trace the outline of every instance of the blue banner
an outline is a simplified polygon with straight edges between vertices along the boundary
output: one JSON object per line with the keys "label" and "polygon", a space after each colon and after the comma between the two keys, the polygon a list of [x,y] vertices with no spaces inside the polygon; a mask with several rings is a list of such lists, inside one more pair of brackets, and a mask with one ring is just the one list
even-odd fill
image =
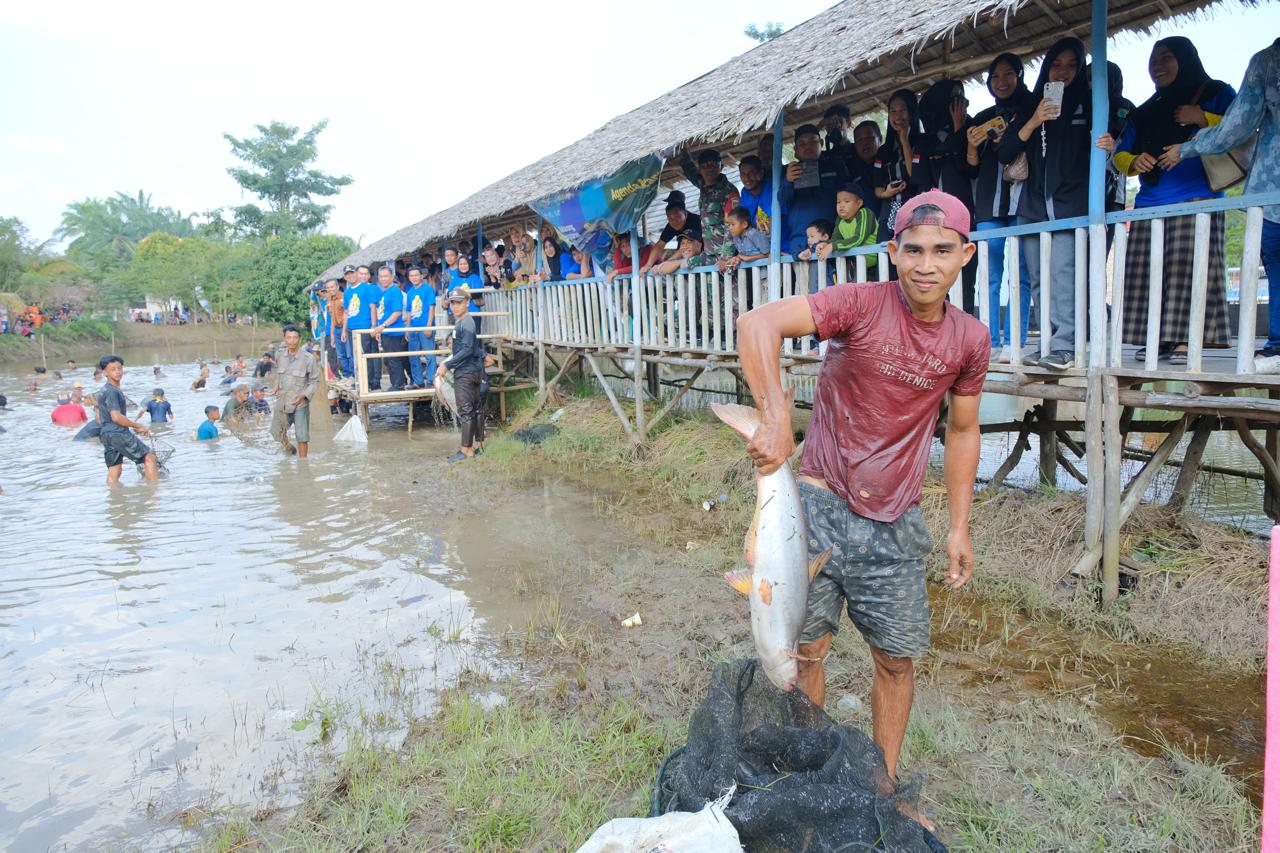
{"label": "blue banner", "polygon": [[611,256],[611,235],[630,231],[656,196],[663,158],[653,155],[631,163],[609,178],[594,180],[572,190],[552,194],[531,202],[530,207],[551,223],[574,247],[588,253],[601,262]]}

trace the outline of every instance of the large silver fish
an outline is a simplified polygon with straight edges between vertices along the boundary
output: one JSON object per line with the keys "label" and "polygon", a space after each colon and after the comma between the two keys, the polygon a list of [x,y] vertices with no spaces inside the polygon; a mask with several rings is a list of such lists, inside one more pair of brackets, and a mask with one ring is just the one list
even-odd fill
{"label": "large silver fish", "polygon": [[436,396],[447,409],[452,413],[456,413],[456,399],[453,386],[441,377],[436,377],[433,381],[433,386]]}
{"label": "large silver fish", "polygon": [[[794,689],[798,678],[797,647],[806,612],[809,583],[829,557],[828,550],[809,563],[806,526],[797,482],[788,464],[784,463],[772,474],[756,477],[757,497],[755,513],[744,543],[744,552],[748,568],[725,574],[725,580],[749,597],[753,639],[759,660],[771,682],[784,691]],[[749,440],[761,423],[760,413],[755,408],[734,404],[712,404],[711,409],[721,421]]]}

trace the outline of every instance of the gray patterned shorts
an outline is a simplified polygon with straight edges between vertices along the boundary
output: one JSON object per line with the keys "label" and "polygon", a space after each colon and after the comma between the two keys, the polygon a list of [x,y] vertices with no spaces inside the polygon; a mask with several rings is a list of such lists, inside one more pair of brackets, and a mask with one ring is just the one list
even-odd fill
{"label": "gray patterned shorts", "polygon": [[920,509],[915,505],[894,522],[879,522],[854,513],[843,498],[829,490],[800,481],[799,486],[809,538],[808,551],[811,560],[830,547],[831,557],[810,585],[806,617],[800,642],[808,643],[838,632],[842,605],[868,644],[895,657],[912,658],[924,654],[931,644],[925,561],[933,546]]}

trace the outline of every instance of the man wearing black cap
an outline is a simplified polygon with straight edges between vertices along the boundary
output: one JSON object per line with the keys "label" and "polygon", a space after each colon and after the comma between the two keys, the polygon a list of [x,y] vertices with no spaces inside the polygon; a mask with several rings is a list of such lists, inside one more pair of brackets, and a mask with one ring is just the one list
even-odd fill
{"label": "man wearing black cap", "polygon": [[807,248],[806,227],[816,219],[832,219],[835,209],[835,197],[838,189],[850,180],[844,163],[838,160],[823,161],[820,156],[821,143],[817,126],[805,124],[796,129],[794,140],[794,148],[797,161],[786,166],[784,178],[779,187],[779,200],[782,211],[782,249],[794,256]]}
{"label": "man wearing black cap", "polygon": [[727,218],[730,211],[739,206],[740,200],[739,191],[722,172],[721,155],[715,149],[705,149],[698,154],[696,167],[687,149],[682,152],[679,162],[685,176],[699,191],[699,214],[705,254],[712,259],[732,256],[733,248],[728,231]]}
{"label": "man wearing black cap", "polygon": [[448,459],[453,462],[471,458],[484,440],[484,411],[480,387],[484,379],[485,356],[482,343],[478,338],[475,319],[467,313],[471,295],[465,288],[458,287],[448,293],[448,307],[454,319],[452,355],[436,369],[435,378],[442,379],[449,370],[454,372],[454,389],[457,406],[456,416],[461,430],[460,449]]}
{"label": "man wearing black cap", "polygon": [[685,204],[685,198],[683,192],[672,190],[666,198],[666,214],[668,222],[660,234],[658,239],[648,253],[648,261],[640,269],[641,274],[647,274],[654,265],[663,259],[664,251],[667,244],[683,232],[691,230],[701,235],[702,225],[700,215],[688,213]]}

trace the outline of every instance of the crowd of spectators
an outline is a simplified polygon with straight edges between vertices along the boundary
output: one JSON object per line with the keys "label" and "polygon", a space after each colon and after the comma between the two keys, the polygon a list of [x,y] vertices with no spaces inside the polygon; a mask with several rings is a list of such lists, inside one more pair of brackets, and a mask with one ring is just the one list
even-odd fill
{"label": "crowd of spectators", "polygon": [[0,334],[17,334],[27,337],[33,337],[43,326],[57,327],[71,322],[83,316],[82,307],[65,302],[55,307],[49,307],[42,303],[30,304],[18,311],[12,313],[7,305],[0,304]]}
{"label": "crowd of spectators", "polygon": [[[641,241],[641,258],[632,258],[631,233],[613,234],[611,252],[581,251],[546,222],[539,233],[514,226],[502,239],[477,246],[468,241],[386,264],[387,282],[418,307],[392,310],[414,321],[431,317],[447,292],[461,286],[471,291],[632,273],[668,273],[712,264],[721,271],[768,257],[772,228],[779,228],[782,252],[800,260],[820,259],[882,241],[901,205],[916,195],[937,188],[957,197],[969,211],[976,232],[1081,217],[1088,211],[1089,159],[1094,145],[1108,151],[1106,201],[1108,211],[1125,207],[1128,178],[1137,178],[1136,207],[1164,205],[1222,196],[1210,186],[1199,158],[1177,156],[1178,146],[1222,122],[1236,97],[1235,88],[1210,76],[1191,41],[1180,36],[1162,39],[1153,46],[1148,68],[1156,93],[1137,107],[1125,97],[1119,67],[1108,65],[1109,112],[1106,134],[1093,140],[1088,56],[1081,40],[1068,36],[1049,47],[1030,86],[1020,56],[1005,52],[992,59],[984,79],[994,104],[973,116],[961,82],[942,78],[921,92],[899,88],[886,101],[886,128],[869,119],[854,123],[848,107],[835,103],[818,124],[804,123],[792,132],[793,158],[773,175],[773,136],[765,134],[754,152],[738,160],[739,187],[726,174],[719,150],[679,148],[674,158],[699,197],[694,211],[678,189],[664,196],[665,226],[652,240]],[[987,287],[993,357],[1008,362],[1012,348],[1024,346],[1041,291],[1040,240],[1021,239],[1017,287],[1021,307],[1019,328],[1013,331],[1000,297],[1006,265],[1005,240],[988,240],[988,278],[978,283],[976,260],[962,270],[963,308],[976,314],[977,287]],[[1160,358],[1185,361],[1190,309],[1195,216],[1166,217]],[[1053,232],[1049,270],[1050,355],[1039,361],[1047,367],[1070,367],[1075,335],[1075,250],[1072,230]],[[345,315],[351,329],[379,326],[374,306],[386,306],[385,288],[371,282],[369,267],[349,267],[342,279],[313,286],[316,322],[329,329]],[[1211,215],[1205,346],[1228,345],[1225,292],[1224,214]],[[1149,269],[1151,222],[1132,223],[1125,287],[1129,305],[1145,305]],[[1248,117],[1231,125],[1233,138],[1274,120],[1265,72],[1252,72],[1257,79]],[[1146,343],[1146,312],[1131,309],[1122,320],[1125,342]],[[1264,263],[1277,274],[1277,239],[1264,240]],[[426,359],[418,368],[406,381],[419,384],[430,371]],[[351,363],[339,340],[334,349],[344,371]],[[893,270],[877,270],[874,253],[866,263],[880,277],[892,277]],[[1259,159],[1274,159],[1275,146],[1263,143]],[[809,288],[818,287],[817,265],[809,265]],[[1273,174],[1275,163],[1261,163],[1254,169]],[[1279,322],[1273,324],[1273,341],[1280,342]],[[773,211],[774,180],[779,211]],[[1270,343],[1265,354],[1280,354]]]}

